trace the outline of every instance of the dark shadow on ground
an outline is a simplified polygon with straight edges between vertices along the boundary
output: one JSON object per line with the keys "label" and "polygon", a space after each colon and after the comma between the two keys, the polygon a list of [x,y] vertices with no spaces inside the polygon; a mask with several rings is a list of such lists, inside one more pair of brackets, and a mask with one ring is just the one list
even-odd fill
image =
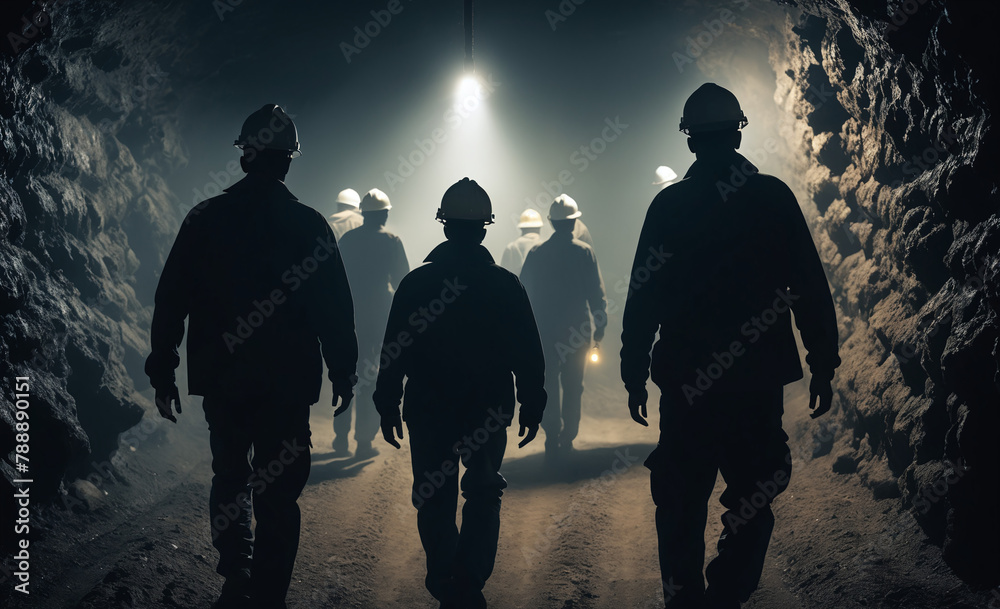
{"label": "dark shadow on ground", "polygon": [[327,460],[338,455],[332,452],[312,455],[312,464],[308,484],[313,485],[322,482],[337,479],[348,478],[356,476],[367,466],[373,462],[374,458],[359,459],[354,455]]}
{"label": "dark shadow on ground", "polygon": [[511,486],[525,487],[540,486],[558,483],[570,483],[588,479],[596,479],[607,476],[614,477],[642,467],[643,462],[656,446],[646,443],[575,450],[554,461],[547,461],[543,453],[534,454],[526,457],[505,459],[501,472]]}

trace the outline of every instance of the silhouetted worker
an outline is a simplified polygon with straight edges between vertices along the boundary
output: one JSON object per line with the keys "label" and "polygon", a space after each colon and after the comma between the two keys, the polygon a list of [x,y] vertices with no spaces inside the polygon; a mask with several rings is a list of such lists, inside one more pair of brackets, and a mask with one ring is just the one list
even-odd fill
{"label": "silhouetted worker", "polygon": [[501,266],[515,274],[519,275],[528,251],[541,241],[540,232],[543,225],[541,215],[533,209],[528,208],[520,216],[517,228],[521,230],[521,235],[507,245],[501,258]]}
{"label": "silhouetted worker", "polygon": [[348,188],[339,192],[335,202],[337,211],[330,215],[327,219],[338,241],[349,231],[362,225],[363,221],[362,215],[358,211],[361,199],[356,191],[350,188]]}
{"label": "silhouetted worker", "polygon": [[[197,206],[186,217],[163,268],[156,293],[151,332],[151,353],[145,365],[161,416],[176,422],[171,405],[182,411],[174,372],[179,363],[178,349],[188,317],[187,355],[189,394],[204,396],[203,406],[209,427],[214,473],[210,501],[212,540],[220,555],[217,571],[226,578],[215,608],[283,609],[299,541],[300,515],[297,501],[310,471],[310,405],[319,400],[323,358],[333,385],[335,415],[346,410],[353,396],[357,355],[351,292],[333,232],[321,214],[299,202],[283,184],[291,159],[299,150],[296,127],[282,108],[270,103],[248,117],[235,144],[243,150],[241,165],[247,176],[220,195]],[[251,514],[257,518],[256,539],[251,531]]]}
{"label": "silhouetted worker", "polygon": [[[394,290],[409,271],[409,264],[400,238],[384,229],[392,205],[387,195],[379,189],[371,189],[359,204],[365,224],[346,233],[340,241],[340,245],[356,304],[355,310],[361,372],[361,379],[357,388],[358,397],[355,412],[355,439],[357,443],[356,457],[363,459],[378,454],[372,443],[379,430],[379,418],[371,398],[374,390],[383,337]],[[335,438],[332,446],[336,452],[348,452],[348,438],[351,427],[351,412],[334,419]]]}
{"label": "silhouetted worker", "polygon": [[[427,558],[426,587],[443,608],[479,609],[487,606],[482,590],[493,569],[498,544],[500,500],[506,482],[499,472],[515,405],[513,373],[516,377],[521,448],[535,438],[545,405],[543,354],[529,300],[516,276],[498,266],[481,243],[493,218],[491,200],[477,183],[466,178],[447,189],[437,213],[447,238],[426,257],[425,264],[404,277],[395,294],[386,330],[375,399],[385,440],[399,449],[404,418],[409,431],[414,480],[411,500],[418,511],[418,530]],[[460,486],[465,499],[460,533],[456,526],[459,461],[466,467]],[[402,417],[399,410],[404,375],[407,379]]]}
{"label": "silhouetted worker", "polygon": [[[773,525],[772,500],[787,487],[792,463],[786,436],[782,429],[783,385],[803,377],[788,310],[793,309],[812,373],[810,407],[814,418],[828,411],[832,400],[831,380],[839,363],[836,313],[824,271],[805,220],[792,192],[777,178],[762,174],[737,151],[746,119],[734,94],[710,82],[693,93],[684,106],[680,127],[697,159],[682,180],[661,190],[648,209],[633,264],[623,323],[621,366],[631,417],[646,426],[646,380],[649,375],[661,390],[659,445],[647,459],[656,514],[661,574],[668,607],[738,608],[758,586]],[[707,506],[719,470],[728,484],[720,500],[726,509],[717,555],[707,568],[708,589],[702,574]]]}
{"label": "silhouetted worker", "polygon": [[555,232],[548,240],[532,248],[527,255],[520,277],[530,297],[540,331],[546,362],[546,387],[549,403],[542,425],[545,432],[545,446],[547,460],[572,450],[579,428],[585,366],[592,339],[599,343],[603,338],[607,321],[605,291],[597,260],[592,247],[573,236],[574,227],[582,214],[573,198],[562,193],[551,205],[548,216]]}

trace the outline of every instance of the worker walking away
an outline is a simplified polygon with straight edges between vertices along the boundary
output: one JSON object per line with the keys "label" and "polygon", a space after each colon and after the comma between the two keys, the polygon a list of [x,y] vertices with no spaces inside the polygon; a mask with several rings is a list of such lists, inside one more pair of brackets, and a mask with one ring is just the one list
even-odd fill
{"label": "worker walking away", "polygon": [[529,295],[538,321],[546,362],[546,387],[549,403],[542,425],[545,435],[545,451],[548,463],[571,451],[579,429],[586,359],[592,340],[599,343],[603,338],[607,321],[605,289],[594,251],[589,245],[574,237],[574,229],[581,214],[576,201],[563,193],[551,204],[548,217],[555,231],[548,240],[532,248],[527,255],[520,277]]}
{"label": "worker walking away", "polygon": [[518,276],[528,251],[540,242],[540,234],[543,224],[541,216],[536,210],[530,208],[521,213],[517,228],[521,230],[521,235],[507,245],[501,258],[501,266]]}
{"label": "worker walking away", "polygon": [[[287,189],[283,180],[299,147],[296,126],[280,107],[270,103],[248,117],[235,144],[243,150],[241,165],[247,177],[188,212],[160,275],[151,330],[151,352],[145,364],[160,415],[175,422],[182,409],[175,374],[187,317],[188,325],[187,353],[189,394],[204,396],[203,406],[210,433],[213,476],[209,509],[213,544],[219,553],[218,572],[226,579],[215,608],[283,609],[299,542],[300,514],[297,501],[310,473],[310,406],[319,399],[324,359],[333,385],[335,415],[345,412],[353,396],[357,355],[351,292],[334,234],[321,214],[302,204]],[[250,530],[253,516],[257,522],[255,531]]]}
{"label": "worker walking away", "polygon": [[[685,104],[680,126],[696,159],[682,180],[663,189],[650,204],[638,241],[623,322],[621,370],[632,418],[645,426],[648,376],[660,389],[660,440],[645,464],[650,470],[663,586],[668,608],[737,609],[758,586],[774,522],[770,504],[789,484],[791,457],[782,423],[783,385],[803,377],[792,327],[792,310],[804,344],[811,372],[810,401],[814,419],[831,409],[831,380],[839,363],[836,315],[825,273],[804,217],[791,190],[779,179],[763,174],[737,151],[747,120],[735,95],[711,82],[694,91]],[[720,501],[726,509],[717,554],[702,575],[707,505],[720,470],[727,485]]]}
{"label": "worker walking away", "polygon": [[[507,483],[499,472],[506,448],[507,429],[513,418],[515,400],[513,374],[516,378],[521,448],[535,438],[545,405],[543,354],[531,306],[518,277],[498,266],[481,243],[493,218],[491,199],[476,182],[465,178],[447,189],[437,213],[447,238],[426,257],[425,263],[404,278],[394,296],[382,348],[383,364],[379,372],[375,399],[385,440],[398,449],[404,419],[409,433],[413,473],[412,502],[416,508],[418,531],[427,559],[426,587],[444,609],[480,609],[487,606],[482,589],[493,570],[498,545],[501,496]],[[460,462],[465,468],[460,484],[464,502],[461,531],[456,526]],[[405,376],[407,380],[402,415],[399,410]]]}
{"label": "worker walking away", "polygon": [[350,187],[339,192],[335,202],[336,206],[336,211],[330,215],[327,219],[337,239],[340,240],[346,232],[361,226],[363,222],[362,216],[359,212],[360,198],[358,193]]}
{"label": "worker walking away", "polygon": [[[357,388],[358,397],[355,412],[355,439],[357,443],[356,458],[363,459],[379,454],[372,444],[379,430],[379,418],[372,401],[384,332],[394,291],[409,270],[409,265],[401,239],[384,228],[392,205],[384,192],[376,188],[366,193],[360,204],[363,225],[346,233],[341,240],[340,244],[355,300],[355,308],[361,378]],[[334,419],[334,452],[347,454],[349,449],[348,438],[351,427],[350,411]]]}

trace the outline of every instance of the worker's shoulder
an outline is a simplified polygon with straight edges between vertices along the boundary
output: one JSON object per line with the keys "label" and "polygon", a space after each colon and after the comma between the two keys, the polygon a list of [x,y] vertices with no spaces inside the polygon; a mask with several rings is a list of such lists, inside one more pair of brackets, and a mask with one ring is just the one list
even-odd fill
{"label": "worker's shoulder", "polygon": [[769,174],[761,173],[757,173],[752,176],[753,181],[757,183],[759,188],[763,188],[782,194],[792,194],[790,189],[786,183],[779,178]]}

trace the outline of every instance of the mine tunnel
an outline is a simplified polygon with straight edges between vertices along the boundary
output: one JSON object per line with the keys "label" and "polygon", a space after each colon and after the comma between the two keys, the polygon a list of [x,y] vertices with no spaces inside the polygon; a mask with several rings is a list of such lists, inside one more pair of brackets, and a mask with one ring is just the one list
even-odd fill
{"label": "mine tunnel", "polygon": [[[468,176],[488,191],[494,218],[482,243],[498,262],[529,208],[538,212],[541,240],[552,239],[551,206],[569,194],[590,231],[606,294],[607,334],[587,365],[580,428],[573,452],[553,466],[545,460],[545,432],[521,450],[515,418],[501,471],[506,480],[496,565],[481,594],[490,607],[679,607],[684,590],[661,576],[647,456],[657,447],[658,391],[649,383],[649,428],[633,423],[618,366],[636,245],[653,198],[679,187],[695,159],[678,127],[689,96],[707,82],[733,92],[747,118],[738,152],[794,192],[832,292],[841,362],[832,380],[832,411],[810,419],[810,375],[784,386],[783,404],[792,475],[786,491],[773,498],[774,527],[756,592],[725,607],[982,609],[1000,607],[1000,371],[1000,202],[997,191],[997,4],[938,0],[734,0],[475,2],[353,2],[10,0],[4,2],[0,65],[0,442],[3,606],[61,609],[211,607],[223,587],[210,521],[212,451],[201,395],[191,395],[184,347],[176,379],[183,408],[173,423],[159,414],[147,370],[157,287],[184,221],[245,177],[238,148],[245,118],[274,103],[295,123],[299,147],[283,182],[300,203],[325,217],[335,212],[338,193],[352,187],[376,207],[391,199],[386,230],[400,238],[408,268],[416,270],[445,237],[435,215],[449,186]],[[319,399],[310,411],[311,473],[299,500],[302,532],[287,599],[287,607],[437,607],[426,585],[407,432],[398,451],[378,435],[370,449],[335,452],[331,385],[325,375]],[[712,561],[725,519],[718,500],[727,482],[720,475],[708,505],[705,561]],[[690,298],[679,288],[663,298]]]}

